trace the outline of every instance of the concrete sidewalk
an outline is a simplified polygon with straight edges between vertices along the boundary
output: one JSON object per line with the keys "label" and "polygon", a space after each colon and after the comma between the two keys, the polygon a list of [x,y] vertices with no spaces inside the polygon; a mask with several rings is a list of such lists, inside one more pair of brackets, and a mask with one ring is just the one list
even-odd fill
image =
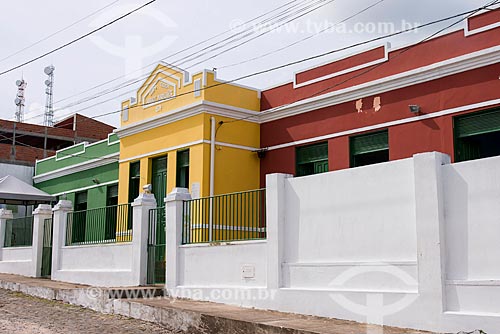
{"label": "concrete sidewalk", "polygon": [[[180,333],[198,334],[214,334],[219,333],[236,334],[251,333],[262,334],[266,333],[279,334],[343,334],[382,333],[382,326],[372,326],[348,321],[260,310],[242,308],[228,305],[205,302],[157,297],[145,299],[120,299],[110,298],[110,292],[122,291],[128,289],[103,289],[86,286],[53,281],[45,279],[29,278],[21,276],[0,274],[0,288],[19,292],[46,299],[56,300],[93,309],[99,312],[122,315],[159,324],[172,331]],[[420,334],[425,332],[387,327],[383,327],[383,334]],[[144,290],[153,291],[158,289],[154,288],[129,288],[130,291]]]}

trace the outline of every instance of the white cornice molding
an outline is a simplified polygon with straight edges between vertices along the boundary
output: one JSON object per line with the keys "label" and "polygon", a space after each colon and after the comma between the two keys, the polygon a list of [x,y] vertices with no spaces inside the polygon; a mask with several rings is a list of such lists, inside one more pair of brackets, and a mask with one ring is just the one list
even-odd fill
{"label": "white cornice molding", "polygon": [[110,185],[119,183],[118,182],[118,180],[115,180],[111,181],[94,185],[80,188],[67,190],[65,191],[53,194],[51,195],[54,196],[60,196],[68,194],[73,193],[84,191],[88,191],[87,190],[96,188]]}
{"label": "white cornice molding", "polygon": [[[168,147],[158,150],[145,153],[131,157],[125,158],[120,160],[119,163],[124,163],[141,159],[143,158],[155,156],[182,149],[185,149],[197,145],[204,144],[208,144],[212,143],[208,140],[201,139],[194,141],[190,142],[179,145]],[[235,144],[215,141],[215,145],[237,149],[245,150],[254,152],[260,149],[258,148],[252,147]]]}
{"label": "white cornice molding", "polygon": [[423,83],[497,63],[500,61],[500,46],[496,46],[491,48],[486,49],[419,68],[362,84],[300,101],[286,106],[276,108],[261,112],[259,116],[260,123],[264,123],[316,110],[357,100],[365,97],[383,93],[390,91]]}
{"label": "white cornice molding", "polygon": [[500,99],[496,99],[450,109],[433,112],[428,114],[381,123],[374,125],[338,132],[320,136],[284,143],[267,147],[265,149],[270,151],[295,146],[307,144],[320,141],[323,141],[339,137],[348,136],[361,133],[384,129],[394,126],[430,119],[448,115],[451,115],[471,110],[493,107],[500,104]]}
{"label": "white cornice molding", "polygon": [[257,117],[260,113],[256,111],[240,108],[207,101],[201,101],[172,111],[165,112],[165,113],[115,130],[114,133],[116,133],[120,139],[126,137],[172,123],[194,116],[204,113],[208,113],[214,115],[238,119],[246,118],[244,119],[249,122],[258,123]]}
{"label": "white cornice molding", "polygon": [[104,156],[100,158],[87,161],[77,164],[65,167],[57,170],[34,176],[33,180],[35,184],[46,181],[80,172],[114,163],[118,162],[119,152]]}

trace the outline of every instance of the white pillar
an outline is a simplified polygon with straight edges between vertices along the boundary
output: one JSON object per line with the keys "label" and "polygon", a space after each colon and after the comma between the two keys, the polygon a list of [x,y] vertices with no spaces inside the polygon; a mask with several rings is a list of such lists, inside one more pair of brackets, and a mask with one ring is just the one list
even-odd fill
{"label": "white pillar", "polygon": [[174,289],[178,284],[178,249],[182,242],[183,207],[183,201],[190,200],[191,196],[187,188],[175,188],[172,192],[168,194],[165,199],[166,221],[166,285],[167,289]]}
{"label": "white pillar", "polygon": [[57,281],[58,277],[57,273],[60,268],[60,258],[62,249],[65,245],[66,239],[66,229],[67,225],[68,213],[69,212],[73,211],[73,206],[71,201],[67,200],[60,200],[55,206],[52,210],[53,212],[53,234],[52,257],[51,278]]}
{"label": "white pillar", "polygon": [[442,166],[450,163],[450,156],[435,152],[414,155],[415,200],[416,210],[418,278],[420,299],[424,303],[423,307],[429,316],[435,316],[435,319],[426,319],[428,321],[437,323],[443,311],[445,311],[444,305],[445,301],[445,281],[446,277],[445,259],[446,255],[445,244],[445,232],[444,205],[442,171]]}
{"label": "white pillar", "polygon": [[2,259],[2,249],[4,246],[6,230],[6,221],[13,218],[13,215],[11,210],[4,209],[0,209],[0,262]]}
{"label": "white pillar", "polygon": [[32,252],[32,271],[30,276],[37,277],[41,277],[42,255],[43,247],[44,225],[45,219],[50,219],[52,216],[52,209],[50,205],[46,204],[40,204],[33,213],[33,229]]}
{"label": "white pillar", "polygon": [[149,210],[157,208],[157,203],[153,194],[149,193],[141,193],[134,201],[132,204],[133,212],[133,237],[132,242],[133,248],[132,271],[134,285],[141,286],[146,285],[147,281],[147,267],[148,253],[147,245],[148,241],[149,217]]}
{"label": "white pillar", "polygon": [[282,276],[281,267],[283,262],[284,246],[284,238],[283,234],[285,221],[285,211],[286,207],[285,198],[285,183],[287,178],[291,178],[294,176],[287,174],[271,174],[266,176],[266,216],[267,238],[267,285],[268,289],[278,289],[282,287]]}

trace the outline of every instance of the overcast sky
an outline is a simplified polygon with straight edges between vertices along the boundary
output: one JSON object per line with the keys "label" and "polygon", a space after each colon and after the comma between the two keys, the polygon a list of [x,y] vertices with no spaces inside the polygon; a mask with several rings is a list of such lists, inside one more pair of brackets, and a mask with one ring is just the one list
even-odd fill
{"label": "overcast sky", "polygon": [[[148,70],[133,71],[164,58],[167,62],[176,63],[187,53],[167,57],[178,51],[232,28],[241,31],[239,24],[286,4],[291,0],[260,0],[246,1],[224,0],[157,0],[154,4],[81,41],[42,59],[0,77],[0,118],[11,119],[15,111],[14,101],[17,90],[15,81],[23,76],[27,83],[25,118],[34,123],[43,123],[43,117],[32,118],[42,114],[45,103],[44,67],[52,63],[56,67],[54,94],[56,112],[56,119],[75,111],[92,116],[119,110],[121,101],[134,95],[131,91],[138,87],[137,83],[115,92],[69,107],[67,106],[125,82],[146,75]],[[338,26],[280,52],[236,66],[226,67],[270,52],[310,36],[378,2],[380,0],[337,0],[279,29],[200,64],[195,64],[216,53],[201,55],[181,65],[192,73],[207,68],[218,68],[218,77],[227,80],[386,34],[406,28],[411,24],[424,23],[456,14],[484,5],[487,0],[385,0],[342,25]],[[147,1],[129,0],[98,0],[76,1],[50,0],[45,1],[31,0],[0,1],[0,41],[0,72],[33,58],[65,43],[121,15]],[[240,82],[260,89],[291,80],[293,71],[312,66],[341,56],[337,54],[248,79]],[[393,47],[419,41],[453,21],[389,39]],[[67,30],[14,56],[9,56],[110,4],[109,7],[73,26]],[[99,119],[116,126],[119,124],[119,113]],[[125,77],[94,90],[84,93],[88,89],[121,76]],[[365,50],[366,46],[349,51]]]}

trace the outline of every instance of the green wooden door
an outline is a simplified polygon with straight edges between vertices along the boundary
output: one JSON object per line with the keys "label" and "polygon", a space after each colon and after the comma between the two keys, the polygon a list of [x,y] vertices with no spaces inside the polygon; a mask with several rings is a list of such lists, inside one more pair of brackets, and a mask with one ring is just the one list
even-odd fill
{"label": "green wooden door", "polygon": [[167,157],[163,156],[158,158],[152,159],[152,175],[151,177],[152,191],[155,196],[158,206],[162,206],[163,201],[166,196],[167,171]]}

